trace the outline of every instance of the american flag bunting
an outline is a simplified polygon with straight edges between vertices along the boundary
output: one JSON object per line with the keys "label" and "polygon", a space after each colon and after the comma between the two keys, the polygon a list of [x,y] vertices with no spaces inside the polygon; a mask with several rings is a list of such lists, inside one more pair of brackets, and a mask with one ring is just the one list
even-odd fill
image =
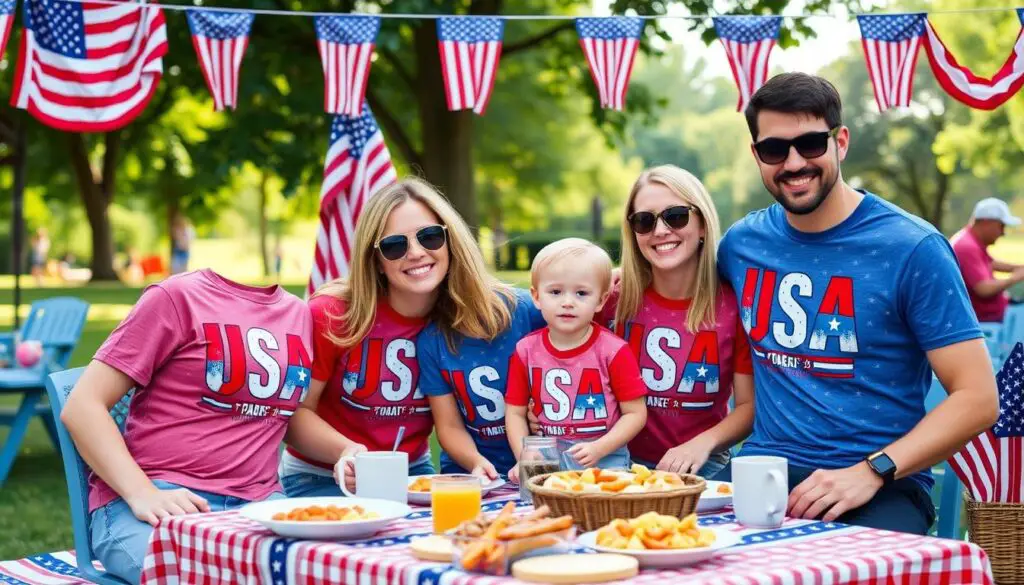
{"label": "american flag bunting", "polygon": [[315,25],[325,82],[325,112],[333,114],[343,114],[356,117],[361,115],[376,39],[380,26],[380,18],[368,16],[347,16],[315,16]]}
{"label": "american flag bunting", "polygon": [[626,17],[608,17],[594,18],[576,18],[576,28],[594,81],[597,87],[602,107],[623,111],[631,73],[644,24],[642,19]]}
{"label": "american flag bunting", "polygon": [[320,201],[320,220],[312,270],[307,289],[307,296],[311,295],[322,283],[347,275],[357,220],[366,201],[382,188],[395,182],[397,175],[392,163],[390,153],[368,105],[364,105],[360,117],[335,116],[331,128],[330,143],[326,157]]}
{"label": "american flag bunting", "polygon": [[895,107],[908,107],[911,101],[914,71],[921,44],[921,38],[924,33],[926,16],[922,14],[884,15],[861,15],[857,17],[862,36],[862,44],[877,105],[880,111]]}
{"label": "american flag bunting", "polygon": [[731,16],[713,18],[713,23],[717,34],[725,50],[733,76],[739,90],[738,111],[742,111],[751,97],[767,80],[770,54],[777,41],[782,22],[782,17],[774,16]]}
{"label": "american flag bunting", "polygon": [[999,396],[999,416],[995,425],[972,440],[950,460],[950,464],[976,501],[1020,503],[1024,487],[1024,463],[1022,459],[1024,440],[1024,344],[1017,342],[996,377]]}
{"label": "american flag bunting", "polygon": [[448,107],[450,111],[454,111],[472,108],[475,113],[483,114],[492,93],[502,48],[504,20],[500,18],[446,17],[437,20],[437,33]]}
{"label": "american flag bunting", "polygon": [[3,55],[14,23],[16,4],[16,0],[0,0],[0,59]]}
{"label": "american flag bunting", "polygon": [[119,129],[134,119],[148,104],[162,75],[162,58],[167,52],[166,22],[160,7],[130,3],[110,5],[52,0],[24,0],[24,24],[11,104],[26,110],[43,123],[59,130],[82,132],[102,132]]}
{"label": "american flag bunting", "polygon": [[254,18],[253,13],[197,10],[188,10],[187,17],[193,42],[207,85],[214,100],[214,109],[220,111],[228,107],[235,109],[238,103],[238,80],[240,68],[248,43],[249,35]]}

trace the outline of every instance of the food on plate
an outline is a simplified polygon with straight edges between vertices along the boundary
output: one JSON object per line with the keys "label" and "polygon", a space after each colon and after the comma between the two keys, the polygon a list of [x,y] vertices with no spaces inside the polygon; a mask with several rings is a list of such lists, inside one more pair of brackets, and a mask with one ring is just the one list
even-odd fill
{"label": "food on plate", "polygon": [[415,479],[408,487],[408,491],[413,492],[430,492],[431,488],[431,479],[428,477],[420,476]]}
{"label": "food on plate", "polygon": [[640,493],[678,489],[685,485],[681,476],[676,473],[649,469],[642,465],[634,464],[629,471],[622,471],[592,468],[581,471],[564,471],[552,474],[543,482],[542,487],[563,491],[590,493],[602,492],[621,493]]}
{"label": "food on plate", "polygon": [[716,491],[721,494],[731,494],[733,493],[732,489],[730,485],[726,483],[722,483],[718,485],[718,486]]}
{"label": "food on plate", "polygon": [[574,522],[571,515],[550,518],[550,509],[543,505],[527,515],[514,516],[515,505],[510,501],[499,513],[491,518],[480,517],[462,523],[450,533],[461,548],[460,566],[464,569],[503,575],[506,560],[532,550],[551,546],[560,542],[559,534],[572,528]]}
{"label": "food on plate", "polygon": [[596,541],[599,546],[623,550],[674,550],[707,547],[715,542],[715,535],[713,531],[698,527],[696,514],[691,514],[681,520],[673,516],[661,515],[656,512],[649,512],[631,520],[616,519],[597,531]]}
{"label": "food on plate", "polygon": [[295,508],[286,513],[282,512],[273,515],[271,520],[280,521],[329,521],[348,522],[368,520],[379,518],[379,513],[364,510],[361,506],[339,507],[333,505],[323,506],[311,506]]}

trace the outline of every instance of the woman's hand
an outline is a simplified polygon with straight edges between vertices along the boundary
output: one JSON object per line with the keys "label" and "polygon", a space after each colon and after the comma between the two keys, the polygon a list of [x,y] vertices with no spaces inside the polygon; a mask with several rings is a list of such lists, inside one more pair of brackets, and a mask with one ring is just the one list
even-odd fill
{"label": "woman's hand", "polygon": [[190,514],[210,511],[208,503],[205,499],[185,488],[170,490],[159,490],[154,486],[151,490],[142,495],[124,498],[133,513],[140,521],[146,522],[155,527],[164,518],[171,516]]}
{"label": "woman's hand", "polygon": [[356,479],[355,474],[355,467],[352,461],[345,461],[344,457],[353,457],[359,453],[368,451],[366,446],[358,443],[354,443],[344,448],[341,456],[334,467],[334,477],[339,486],[341,483],[341,466],[345,464],[345,487],[351,492],[355,492]]}

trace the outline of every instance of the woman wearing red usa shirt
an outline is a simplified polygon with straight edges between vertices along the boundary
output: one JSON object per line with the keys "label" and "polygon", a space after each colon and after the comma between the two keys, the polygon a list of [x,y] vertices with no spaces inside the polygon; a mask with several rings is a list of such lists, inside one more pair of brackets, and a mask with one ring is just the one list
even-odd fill
{"label": "woman wearing red usa shirt", "polygon": [[[749,434],[753,424],[753,380],[749,345],[739,317],[734,291],[717,280],[716,251],[720,234],[719,219],[713,202],[701,182],[685,170],[669,165],[647,169],[634,184],[627,202],[623,227],[622,276],[618,297],[604,307],[606,320],[614,315],[614,331],[628,342],[638,360],[647,391],[648,420],[643,430],[628,444],[633,461],[665,470],[696,473],[710,478],[729,463],[729,448]],[[735,397],[735,409],[728,411],[729,396]]]}
{"label": "woman wearing red usa shirt", "polygon": [[434,473],[427,442],[434,426],[428,400],[420,390],[415,338],[430,319],[458,324],[460,332],[476,337],[491,338],[508,325],[508,311],[492,311],[490,304],[502,301],[490,292],[483,259],[467,226],[447,201],[427,183],[408,178],[380,191],[367,202],[357,224],[349,277],[324,284],[308,303],[313,314],[314,356],[309,394],[295,415],[295,422],[320,438],[314,450],[304,441],[302,451],[290,444],[278,470],[288,497],[340,495],[335,469],[340,457],[364,451],[390,451],[401,427],[406,430],[398,449],[408,454],[411,476]]}

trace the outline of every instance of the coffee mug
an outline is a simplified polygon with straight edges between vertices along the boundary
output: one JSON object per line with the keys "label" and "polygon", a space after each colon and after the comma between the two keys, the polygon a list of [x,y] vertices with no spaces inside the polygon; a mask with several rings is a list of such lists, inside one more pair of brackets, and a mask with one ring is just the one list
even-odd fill
{"label": "coffee mug", "polygon": [[[337,466],[340,470],[338,479],[340,488],[345,495],[388,500],[407,504],[408,484],[408,454],[404,452],[377,451],[379,452],[364,452],[351,456],[342,457]],[[345,477],[348,461],[352,461],[355,469],[356,489],[355,493],[350,492],[345,485]]]}
{"label": "coffee mug", "polygon": [[761,456],[734,457],[731,462],[731,473],[733,485],[733,504],[735,517],[741,525],[759,528],[779,528],[783,522],[788,502],[788,471],[787,460],[781,457]]}

